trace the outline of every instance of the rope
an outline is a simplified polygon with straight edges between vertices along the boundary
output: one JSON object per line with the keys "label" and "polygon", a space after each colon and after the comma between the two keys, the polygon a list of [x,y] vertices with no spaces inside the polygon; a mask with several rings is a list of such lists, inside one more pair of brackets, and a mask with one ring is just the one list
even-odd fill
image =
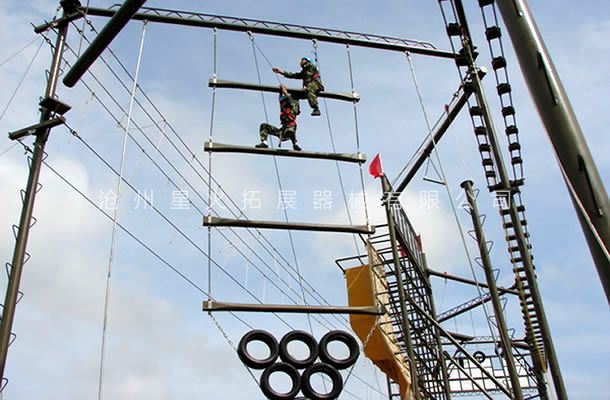
{"label": "rope", "polygon": [[[367,226],[370,224],[369,217],[367,199],[364,180],[363,164],[360,162],[359,167],[360,179],[364,205],[365,218]],[[354,121],[356,140],[357,150],[360,154],[360,144],[359,133],[358,116],[356,102],[354,99],[353,103]],[[350,82],[351,84],[352,94],[356,95],[354,83],[352,62],[351,57],[351,53],[349,44],[346,44],[347,55],[348,61]],[[371,236],[369,233],[368,235],[369,239]]]}
{"label": "rope", "polygon": [[422,96],[419,87],[413,64],[409,53],[406,51],[406,55],[409,62],[412,79],[415,87],[420,105],[422,110],[426,125],[429,131],[428,135],[433,144],[433,151],[437,160],[441,177],[446,184],[444,186],[447,193],[453,214],[460,236],[461,240],[474,281],[477,289],[478,297],[481,303],[491,335],[495,340],[495,332],[491,324],[491,318],[486,305],[483,299],[482,289],[476,275],[462,226],[457,213],[457,209],[449,188],[448,181],[444,169],[436,141],[431,133],[430,126]]}
{"label": "rope", "polygon": [[102,334],[99,372],[98,393],[98,400],[102,400],[103,392],[104,365],[106,336],[108,321],[109,302],[110,296],[112,268],[115,249],[118,213],[120,206],[120,197],[122,185],[122,180],[127,142],[127,132],[129,131],[134,100],[137,88],[137,80],[141,63],[145,36],[148,21],[144,21],[142,31],[138,55],[134,80],[129,105],[128,117],[124,131],[123,141],[119,171],[119,179],[117,183],[117,203],[114,210],[111,242],[107,274]]}
{"label": "rope", "polygon": [[[212,227],[208,225],[208,269],[207,273],[208,285],[208,291],[211,295],[212,289],[212,267],[211,263],[212,247]],[[208,152],[208,157],[208,216],[211,216],[212,210],[212,186],[211,182],[212,172],[212,152]],[[213,138],[214,118],[215,113],[216,91],[216,86],[214,85],[212,89],[211,114],[210,115],[209,142],[212,142]],[[213,34],[213,78],[215,82],[217,78],[217,29],[214,27]]]}
{"label": "rope", "polygon": [[80,35],[78,50],[77,52],[78,56],[80,56],[84,37],[84,32],[85,26],[88,22],[88,9],[90,4],[90,0],[87,0],[86,6],[84,12],[80,11],[83,16],[83,22]]}
{"label": "rope", "polygon": [[[342,196],[350,225],[353,225],[353,221],[350,210],[343,179],[340,168],[339,162],[335,160],[335,165],[339,182],[342,192]],[[324,108],[328,131],[332,149],[334,153],[337,153],[334,137],[333,130],[331,124],[330,116],[326,97],[323,99]],[[318,66],[319,70],[321,74],[321,68],[319,60],[317,40],[313,39],[312,41],[314,50],[313,52],[315,61]],[[352,234],[356,251],[356,253],[359,253],[357,234]]]}
{"label": "rope", "polygon": [[39,37],[37,36],[31,41],[15,53],[0,63],[0,67],[1,67],[8,62],[14,58],[22,52],[29,47],[38,40],[39,40]]}
{"label": "rope", "polygon": [[22,76],[21,77],[8,102],[0,115],[0,120],[2,120],[20,88],[24,81],[29,71],[36,59],[42,47],[45,42],[41,40],[41,42]]}

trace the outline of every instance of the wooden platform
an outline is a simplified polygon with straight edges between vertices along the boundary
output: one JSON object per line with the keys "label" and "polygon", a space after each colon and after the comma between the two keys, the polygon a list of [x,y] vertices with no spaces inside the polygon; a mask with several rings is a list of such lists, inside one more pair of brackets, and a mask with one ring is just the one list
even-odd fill
{"label": "wooden platform", "polygon": [[218,143],[207,141],[204,146],[204,150],[207,152],[230,153],[241,153],[267,155],[304,158],[330,160],[356,163],[360,164],[366,162],[366,155],[362,153],[332,153],[324,152],[296,151],[291,149],[275,148],[257,148],[253,146],[244,146]]}
{"label": "wooden platform", "polygon": [[[222,80],[211,78],[208,85],[210,87],[239,89],[279,93],[279,86],[263,85],[254,84],[230,81]],[[357,102],[361,99],[357,93],[347,93],[323,91],[318,94],[319,97],[353,102]],[[306,99],[307,97],[305,91],[301,88],[288,88],[289,93],[296,99]]]}
{"label": "wooden platform", "polygon": [[203,226],[228,227],[239,227],[250,228],[273,229],[294,230],[311,231],[350,233],[369,234],[373,234],[375,230],[374,226],[358,225],[343,225],[325,224],[303,223],[293,223],[266,221],[246,220],[224,218],[211,216],[205,216],[203,219]]}
{"label": "wooden platform", "polygon": [[203,302],[203,311],[210,312],[216,312],[220,311],[229,312],[261,312],[284,313],[327,314],[343,314],[366,315],[380,315],[384,314],[385,310],[374,307],[325,306],[317,305],[290,305],[268,304],[252,304],[236,303],[218,302],[209,300]]}

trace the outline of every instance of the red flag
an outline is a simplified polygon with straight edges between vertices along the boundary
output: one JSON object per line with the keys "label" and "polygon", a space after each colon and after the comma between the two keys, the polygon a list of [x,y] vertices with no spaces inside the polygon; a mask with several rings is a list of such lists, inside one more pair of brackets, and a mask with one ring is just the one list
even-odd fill
{"label": "red flag", "polygon": [[383,176],[380,154],[378,153],[373,159],[370,164],[369,167],[369,172],[373,177],[377,178]]}

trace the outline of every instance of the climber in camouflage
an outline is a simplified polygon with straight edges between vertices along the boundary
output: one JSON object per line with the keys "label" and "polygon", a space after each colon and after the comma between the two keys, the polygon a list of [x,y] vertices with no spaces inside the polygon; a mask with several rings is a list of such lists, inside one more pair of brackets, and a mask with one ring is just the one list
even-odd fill
{"label": "climber in camouflage", "polygon": [[278,128],[267,123],[261,123],[259,130],[261,142],[254,147],[258,148],[268,148],[267,140],[269,135],[275,136],[280,139],[280,148],[282,141],[291,140],[294,151],[301,151],[301,148],[297,144],[296,131],[297,127],[296,120],[297,116],[300,112],[299,102],[290,95],[286,86],[282,84],[280,88],[279,102],[280,106],[280,118],[281,126]]}
{"label": "climber in camouflage", "polygon": [[281,74],[286,78],[297,79],[302,79],[303,83],[303,89],[305,90],[308,102],[312,109],[311,116],[318,116],[321,114],[318,106],[317,95],[324,90],[324,87],[321,80],[320,74],[314,62],[308,57],[303,57],[300,62],[300,65],[302,69],[300,72],[288,72],[276,67],[272,68],[273,72]]}

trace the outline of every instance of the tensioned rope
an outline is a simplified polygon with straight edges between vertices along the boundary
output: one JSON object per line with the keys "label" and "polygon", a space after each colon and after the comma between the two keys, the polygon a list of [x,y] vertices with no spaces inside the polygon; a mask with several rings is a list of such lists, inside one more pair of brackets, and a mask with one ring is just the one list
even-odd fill
{"label": "tensioned rope", "polygon": [[490,314],[487,308],[486,304],[483,300],[483,293],[474,268],[471,257],[465,237],[463,228],[458,215],[454,200],[451,194],[448,182],[438,148],[437,144],[432,134],[431,128],[417,79],[412,59],[409,52],[405,52],[408,62],[411,75],[428,131],[428,135],[433,144],[433,151],[438,162],[440,174],[442,179],[445,184],[444,186],[448,196],[452,211],[460,236],[461,240],[474,281],[477,289],[478,297],[483,309],[491,336],[495,339],[495,331],[492,326]]}
{"label": "tensioned rope", "polygon": [[15,97],[24,81],[28,73],[36,59],[42,47],[45,42],[41,40],[41,42],[37,49],[35,53],[21,77],[8,102],[0,115],[0,120],[2,120]]}
{"label": "tensioned rope", "polygon": [[120,210],[122,182],[127,145],[128,132],[129,132],[134,102],[138,85],[137,84],[141,63],[147,26],[147,20],[143,24],[138,54],[134,78],[129,105],[126,124],[124,130],[119,171],[119,178],[117,183],[116,202],[113,215],[113,222],[106,283],[102,332],[100,356],[98,390],[98,400],[101,400],[103,396],[103,390],[104,368],[106,340],[108,321],[109,303],[110,299],[112,270],[115,251],[118,215]]}
{"label": "tensioned rope", "polygon": [[[342,192],[342,196],[348,219],[350,225],[353,225],[353,221],[348,200],[347,197],[343,177],[341,171],[339,162],[335,160],[335,165],[340,186]],[[331,147],[334,153],[337,153],[334,137],[328,106],[327,99],[323,97],[323,101],[325,114]],[[318,50],[318,46],[317,42],[314,38],[312,41],[314,50],[313,52],[316,63],[320,72],[322,72]],[[357,234],[352,234],[357,255],[359,252]]]}
{"label": "tensioned rope", "polygon": [[[212,227],[208,225],[208,269],[207,273],[208,285],[208,291],[211,295],[212,289],[212,267],[211,263],[212,251]],[[212,186],[211,182],[212,176],[212,152],[208,152],[208,217],[210,217],[212,212]],[[213,142],[214,117],[215,113],[216,91],[216,85],[214,85],[212,89],[209,134],[209,142]],[[217,30],[215,27],[213,30],[213,78],[215,82],[217,78]],[[207,313],[211,316],[211,312]]]}

